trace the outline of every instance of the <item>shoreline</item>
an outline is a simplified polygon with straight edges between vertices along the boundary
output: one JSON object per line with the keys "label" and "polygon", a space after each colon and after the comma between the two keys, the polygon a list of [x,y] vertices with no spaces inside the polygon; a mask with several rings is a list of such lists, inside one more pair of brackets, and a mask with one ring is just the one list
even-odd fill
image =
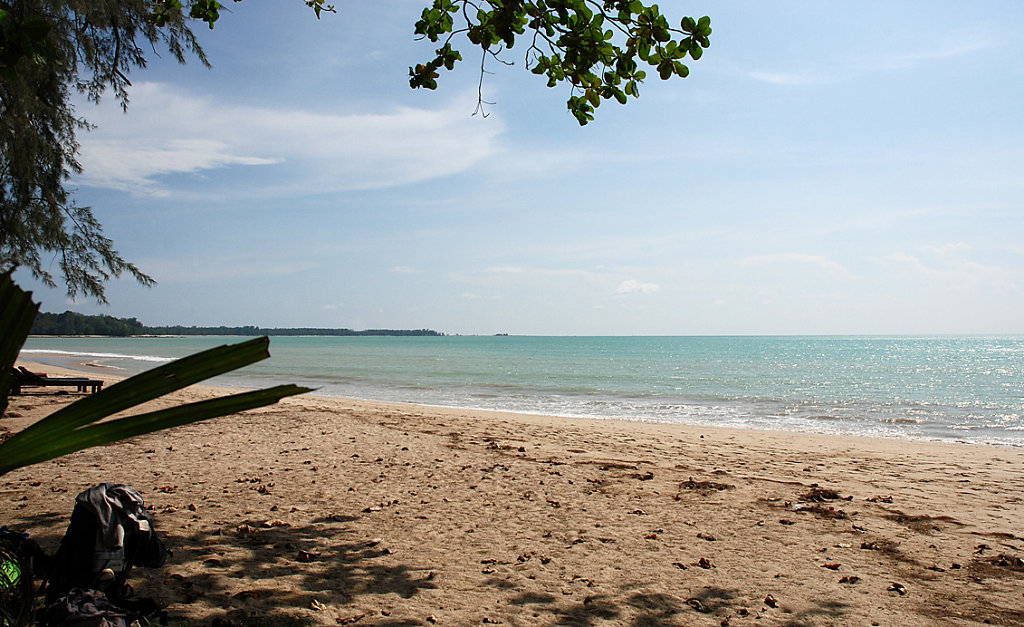
{"label": "shoreline", "polygon": [[[1024,623],[1024,499],[1018,493],[1024,450],[678,425],[574,419],[301,396],[268,407],[108,445],[14,471],[0,479],[2,523],[29,532],[51,553],[63,535],[76,493],[100,482],[127,483],[141,490],[175,559],[161,570],[135,570],[129,580],[140,596],[152,596],[169,609],[172,621],[209,625],[216,617],[247,625],[720,625],[890,625],[1018,625]],[[79,395],[40,393],[13,399],[1,426],[16,431]],[[224,390],[195,386],[147,405],[154,409],[210,397]]]}
{"label": "shoreline", "polygon": [[[846,438],[957,446],[976,446],[1002,448],[1024,451],[1024,443],[991,442],[978,440],[930,438],[925,436],[897,435],[870,435],[851,433],[833,433],[792,429],[760,428],[756,426],[728,426],[677,421],[663,421],[639,418],[634,419],[608,416],[579,416],[523,411],[511,411],[496,409],[425,404],[316,394],[315,390],[299,398],[318,398],[330,401],[365,403],[456,412],[480,412],[500,415],[504,414],[548,419],[621,423],[626,424],[678,426],[709,430],[721,430],[757,433],[769,435],[780,434],[798,434],[826,438]],[[51,365],[24,359],[18,359],[18,365],[24,365],[31,370],[51,369],[61,376],[73,376],[84,373],[111,378],[111,384],[131,375],[118,374],[119,368],[102,364],[94,364],[84,359],[65,356],[61,365]],[[238,391],[262,387],[243,388],[205,383],[192,387]]]}

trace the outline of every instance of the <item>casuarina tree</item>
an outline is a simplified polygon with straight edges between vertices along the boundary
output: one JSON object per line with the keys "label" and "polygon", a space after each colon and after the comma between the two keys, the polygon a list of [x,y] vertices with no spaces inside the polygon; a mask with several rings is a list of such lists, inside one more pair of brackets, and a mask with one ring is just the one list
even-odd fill
{"label": "casuarina tree", "polygon": [[[55,257],[69,296],[87,296],[105,302],[104,283],[125,273],[146,286],[155,280],[119,254],[90,209],[75,202],[67,181],[79,171],[77,133],[89,129],[89,123],[75,112],[71,97],[80,92],[96,103],[108,92],[126,109],[129,103],[129,73],[146,67],[146,56],[165,49],[182,64],[191,57],[203,65],[210,64],[191,28],[214,27],[224,6],[213,0],[0,0],[0,274],[22,265],[45,284],[55,288],[57,280],[48,269]],[[623,104],[637,95],[649,69],[663,79],[688,76],[687,59],[698,60],[709,45],[710,18],[671,18],[662,15],[658,5],[630,0],[434,0],[415,21],[414,33],[432,44],[429,59],[408,68],[411,87],[437,89],[440,70],[452,70],[464,58],[460,48],[479,54],[481,85],[478,107],[484,106],[482,83],[487,62],[506,63],[516,45],[529,71],[542,77],[549,87],[566,86],[568,110],[582,126],[593,120],[600,103],[610,100]],[[301,0],[319,17],[337,10],[322,0]]]}

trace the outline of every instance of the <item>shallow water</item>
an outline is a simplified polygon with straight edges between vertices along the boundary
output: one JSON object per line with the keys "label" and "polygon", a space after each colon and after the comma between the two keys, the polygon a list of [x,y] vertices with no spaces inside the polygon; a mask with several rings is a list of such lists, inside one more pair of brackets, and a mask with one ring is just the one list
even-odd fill
{"label": "shallow water", "polygon": [[[291,381],[317,388],[320,395],[557,415],[890,437],[904,437],[1024,446],[1024,337],[838,337],[465,337],[276,337],[271,339],[271,359],[220,378],[215,382],[244,388]],[[209,347],[247,339],[234,337],[177,337],[173,338],[29,338],[23,358],[61,366],[84,361],[128,375]]]}

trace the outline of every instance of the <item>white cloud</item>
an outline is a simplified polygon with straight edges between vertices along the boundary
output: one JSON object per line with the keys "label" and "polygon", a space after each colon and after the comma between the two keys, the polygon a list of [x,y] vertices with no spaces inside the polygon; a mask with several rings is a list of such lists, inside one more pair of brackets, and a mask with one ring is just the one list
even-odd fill
{"label": "white cloud", "polygon": [[915,256],[902,252],[896,252],[888,255],[880,260],[883,265],[896,265],[908,267],[917,270],[930,270]]}
{"label": "white cloud", "polygon": [[415,268],[407,266],[395,266],[391,271],[398,274],[419,274],[423,272],[422,270]]}
{"label": "white cloud", "polygon": [[929,246],[925,247],[925,250],[942,256],[946,256],[954,254],[970,252],[971,248],[970,245],[962,242],[952,243],[939,246]]}
{"label": "white cloud", "polygon": [[658,284],[649,282],[645,283],[634,279],[627,279],[620,283],[616,290],[616,294],[625,294],[636,293],[647,294],[657,292],[661,289]]}
{"label": "white cloud", "polygon": [[853,58],[838,59],[830,63],[824,61],[797,69],[777,70],[749,70],[745,72],[748,77],[758,81],[777,85],[794,86],[835,83],[852,77],[884,71],[898,71],[912,69],[928,63],[945,60],[996,47],[998,43],[986,40],[979,35],[977,41],[964,44],[956,43],[906,52],[891,52]]}
{"label": "white cloud", "polygon": [[[883,267],[890,268],[902,274],[904,278],[937,288],[955,291],[986,286],[1000,292],[1017,291],[1024,277],[1019,270],[982,264],[960,255],[940,255],[931,266],[913,255],[899,251],[874,261]],[[938,250],[945,251],[952,250],[958,252],[964,250],[954,245],[953,247],[928,247],[929,251]]]}
{"label": "white cloud", "polygon": [[453,281],[483,288],[527,290],[532,293],[536,290],[558,290],[564,293],[588,294],[592,297],[604,299],[612,293],[617,297],[632,294],[652,294],[660,291],[661,286],[653,282],[644,282],[634,278],[625,278],[621,270],[591,270],[576,268],[552,268],[521,266],[496,266],[474,272],[450,273],[447,277]]}
{"label": "white cloud", "polygon": [[462,105],[433,110],[399,107],[370,112],[363,110],[333,113],[227,104],[157,83],[141,83],[133,87],[131,107],[126,115],[111,102],[86,113],[99,128],[81,135],[83,174],[78,180],[79,184],[149,195],[174,193],[173,185],[164,178],[176,174],[200,174],[231,166],[259,166],[250,175],[249,191],[252,195],[310,193],[391,187],[456,174],[474,165],[496,151],[495,140],[505,127],[493,116],[485,122],[466,115]]}
{"label": "white cloud", "polygon": [[986,39],[984,35],[977,34],[977,39],[966,43],[962,43],[950,38],[936,47],[931,48],[879,56],[872,65],[882,70],[899,70],[913,68],[925,63],[958,57],[993,48],[999,46],[997,42]]}
{"label": "white cloud", "polygon": [[574,283],[586,282],[590,283],[601,280],[602,275],[587,270],[567,268],[542,268],[522,266],[497,266],[487,268],[481,271],[469,272],[454,272],[448,274],[448,278],[454,281],[479,286],[494,287],[505,286],[511,284],[523,284],[536,285],[563,284],[567,281]]}
{"label": "white cloud", "polygon": [[758,255],[746,257],[736,262],[742,266],[753,266],[757,267],[780,264],[789,265],[806,265],[816,267],[834,276],[841,277],[849,277],[851,273],[844,266],[821,255],[817,255],[798,253],[776,253],[778,254]]}
{"label": "white cloud", "polygon": [[[489,274],[496,275],[519,275],[524,274],[528,271],[525,267],[507,266],[498,266],[489,268],[485,271]],[[539,270],[533,269],[533,273]]]}
{"label": "white cloud", "polygon": [[188,174],[235,165],[259,166],[273,164],[277,160],[234,154],[225,142],[198,138],[186,139],[169,138],[151,146],[132,145],[123,141],[99,139],[89,144],[89,152],[83,154],[83,162],[87,169],[81,180],[82,184],[165,197],[169,192],[156,184],[155,177],[174,174]]}
{"label": "white cloud", "polygon": [[291,275],[317,268],[318,264],[309,261],[289,260],[273,260],[257,256],[238,255],[218,257],[180,257],[173,259],[140,260],[139,265],[159,282],[183,282],[187,283],[229,280],[236,281],[241,279]]}
{"label": "white cloud", "polygon": [[829,76],[822,73],[813,71],[798,72],[768,71],[751,71],[746,74],[755,80],[772,84],[789,86],[817,84],[829,81]]}

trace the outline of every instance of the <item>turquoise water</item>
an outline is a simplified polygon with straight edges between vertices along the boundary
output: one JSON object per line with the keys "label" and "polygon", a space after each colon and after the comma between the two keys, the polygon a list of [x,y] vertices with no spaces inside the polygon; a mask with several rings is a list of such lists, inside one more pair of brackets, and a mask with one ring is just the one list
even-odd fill
{"label": "turquoise water", "polygon": [[[713,425],[749,428],[1024,445],[1024,337],[452,337],[275,337],[270,341],[273,358],[217,380],[222,384],[242,387],[291,382],[317,387],[320,395],[569,416]],[[207,347],[239,341],[245,338],[29,338],[22,357],[62,366],[79,359],[130,374]]]}

